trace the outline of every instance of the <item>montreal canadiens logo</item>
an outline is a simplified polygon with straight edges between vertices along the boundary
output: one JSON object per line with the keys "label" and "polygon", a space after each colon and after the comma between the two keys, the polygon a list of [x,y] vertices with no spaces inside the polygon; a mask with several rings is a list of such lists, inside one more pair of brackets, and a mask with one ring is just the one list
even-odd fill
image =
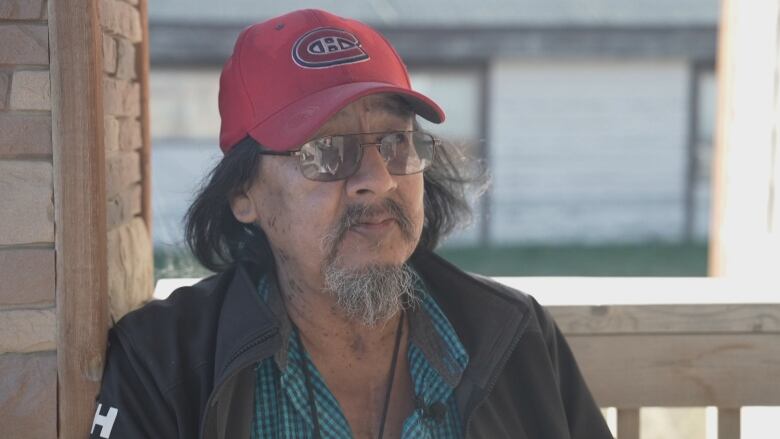
{"label": "montreal canadiens logo", "polygon": [[292,49],[292,58],[297,65],[304,68],[326,68],[346,64],[362,62],[369,59],[368,54],[363,50],[359,41],[352,33],[336,28],[318,28],[303,35],[296,41]]}

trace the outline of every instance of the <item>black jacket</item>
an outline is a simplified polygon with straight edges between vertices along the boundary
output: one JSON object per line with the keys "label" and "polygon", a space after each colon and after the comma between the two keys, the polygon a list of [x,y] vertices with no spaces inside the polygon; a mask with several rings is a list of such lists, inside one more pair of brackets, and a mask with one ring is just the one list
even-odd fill
{"label": "black jacket", "polygon": [[[248,439],[252,418],[255,363],[274,354],[281,345],[277,322],[255,291],[261,270],[244,264],[175,292],[166,300],[152,302],[124,317],[110,332],[106,366],[91,438],[159,438]],[[604,439],[612,437],[580,374],[569,347],[548,313],[531,297],[481,277],[464,273],[432,253],[418,252],[411,262],[452,324],[471,359],[455,393],[467,438],[564,439]]]}

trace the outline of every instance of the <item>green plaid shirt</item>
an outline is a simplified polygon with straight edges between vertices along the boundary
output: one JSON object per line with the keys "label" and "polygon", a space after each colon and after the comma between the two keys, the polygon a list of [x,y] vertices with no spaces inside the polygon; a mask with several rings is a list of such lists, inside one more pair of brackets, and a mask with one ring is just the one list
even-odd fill
{"label": "green plaid shirt", "polygon": [[[351,438],[352,432],[338,402],[328,388],[306,351],[299,344],[272,276],[265,276],[260,282],[258,289],[260,295],[280,320],[283,346],[275,356],[256,365],[255,413],[251,439],[282,438],[313,438],[313,426],[304,375],[301,365],[305,363],[311,378],[317,410],[319,427],[322,438]],[[415,394],[425,407],[438,402],[448,408],[440,421],[424,416],[421,408],[416,408],[403,424],[402,438],[462,438],[461,418],[455,402],[454,391],[468,362],[468,356],[451,325],[434,300],[426,291],[422,280],[417,276],[415,286],[422,305],[408,312],[410,331],[407,357]]]}

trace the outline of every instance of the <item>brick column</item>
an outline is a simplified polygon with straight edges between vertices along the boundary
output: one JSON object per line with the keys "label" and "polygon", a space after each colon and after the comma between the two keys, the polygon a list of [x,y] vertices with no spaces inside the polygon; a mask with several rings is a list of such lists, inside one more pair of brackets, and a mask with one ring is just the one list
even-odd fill
{"label": "brick column", "polygon": [[143,204],[143,165],[142,96],[142,78],[140,73],[143,69],[142,46],[142,17],[138,0],[99,0],[99,13],[102,32],[104,120],[105,124],[106,176],[106,191],[108,199],[107,221],[108,233],[108,265],[109,297],[111,316],[115,320],[149,299],[153,287],[152,248],[147,225],[142,216]]}
{"label": "brick column", "polygon": [[42,437],[53,438],[57,436],[56,411],[57,395],[54,224],[51,101],[50,93],[47,6],[44,0],[5,0],[0,3],[0,288],[0,376],[3,383],[0,387],[0,422],[3,438]]}

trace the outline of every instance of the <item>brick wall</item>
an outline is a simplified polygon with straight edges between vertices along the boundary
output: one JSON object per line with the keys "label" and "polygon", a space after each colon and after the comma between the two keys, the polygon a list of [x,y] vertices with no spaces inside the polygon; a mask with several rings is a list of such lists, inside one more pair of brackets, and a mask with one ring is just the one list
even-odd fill
{"label": "brick wall", "polygon": [[149,298],[152,290],[152,252],[148,229],[141,217],[142,203],[142,160],[140,152],[143,138],[141,120],[142,99],[139,73],[142,61],[139,56],[142,33],[141,19],[137,0],[99,0],[99,13],[102,32],[104,125],[106,156],[106,176],[108,244],[109,298],[112,319],[117,320],[128,311],[135,308]]}
{"label": "brick wall", "polygon": [[0,375],[0,421],[4,437],[56,437],[56,342],[54,217],[51,114],[47,12],[45,0],[2,0],[0,4],[0,121]]}
{"label": "brick wall", "polygon": [[[55,169],[58,148],[68,148],[52,140],[59,138],[52,121],[57,119],[57,105],[52,105],[51,58],[57,56],[50,48],[50,21],[48,0],[0,0],[0,436],[11,438],[55,438],[58,434],[58,349],[67,349],[56,329],[68,316],[59,312],[55,294],[57,290],[57,214],[68,208],[57,197],[55,176],[67,173],[68,169]],[[144,184],[143,161],[143,100],[141,83],[144,63],[140,56],[143,34],[139,0],[93,0],[98,4],[102,38],[103,82],[94,85],[103,89],[105,143],[94,147],[105,148],[108,275],[108,291],[84,291],[83,294],[109,294],[111,316],[117,319],[152,295],[152,255],[149,231],[142,216]],[[85,62],[80,60],[57,59],[61,69],[68,69],[67,62]],[[58,27],[67,26],[66,20],[58,23]]]}

